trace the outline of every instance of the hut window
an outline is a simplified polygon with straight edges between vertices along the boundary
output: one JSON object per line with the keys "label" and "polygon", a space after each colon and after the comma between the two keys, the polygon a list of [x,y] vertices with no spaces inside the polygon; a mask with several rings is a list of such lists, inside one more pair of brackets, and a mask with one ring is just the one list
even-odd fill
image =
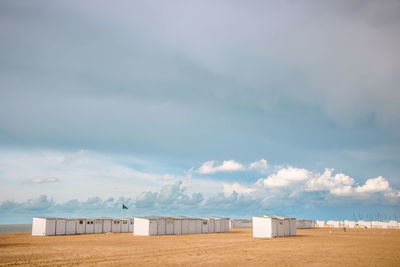
{"label": "hut window", "polygon": [[88,224],[90,224],[89,220],[87,223]]}
{"label": "hut window", "polygon": [[91,224],[93,224],[93,221],[91,221]]}
{"label": "hut window", "polygon": [[80,219],[79,224],[83,224],[83,221],[81,220]]}

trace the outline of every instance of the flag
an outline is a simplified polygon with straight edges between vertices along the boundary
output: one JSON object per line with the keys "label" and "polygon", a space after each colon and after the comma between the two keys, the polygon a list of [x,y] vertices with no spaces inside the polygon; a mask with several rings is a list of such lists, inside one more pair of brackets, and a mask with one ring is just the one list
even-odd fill
{"label": "flag", "polygon": [[128,209],[128,207],[123,204],[122,207],[122,209]]}

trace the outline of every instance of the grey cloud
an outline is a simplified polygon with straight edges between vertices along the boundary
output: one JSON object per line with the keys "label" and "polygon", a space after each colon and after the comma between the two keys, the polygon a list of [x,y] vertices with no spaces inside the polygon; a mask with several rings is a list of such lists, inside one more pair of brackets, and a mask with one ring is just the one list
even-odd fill
{"label": "grey cloud", "polygon": [[[328,152],[316,155],[307,163],[336,155],[335,162],[344,157],[337,151],[344,148],[368,151],[385,146],[398,151],[400,130],[399,104],[400,36],[399,1],[383,1],[347,1],[248,1],[157,1],[150,4],[145,1],[120,1],[117,5],[106,1],[64,2],[38,1],[1,1],[0,6],[0,77],[2,81],[0,93],[0,146],[11,146],[79,149],[84,148],[161,156],[200,161],[207,159],[239,158],[271,155],[279,164],[311,157],[309,151],[321,149]],[[397,174],[399,165],[396,161],[387,169],[377,160],[368,172],[380,167]],[[340,163],[354,168],[354,164],[367,165],[362,161],[356,162],[350,157]],[[149,195],[140,205],[148,205]]]}
{"label": "grey cloud", "polygon": [[[248,217],[268,213],[280,213],[295,216],[313,216],[307,218],[317,218],[325,215],[342,217],[347,215],[351,217],[353,211],[371,212],[372,208],[381,211],[387,211],[389,215],[398,212],[398,203],[386,203],[380,200],[351,199],[347,197],[334,197],[326,192],[303,192],[292,196],[287,192],[282,192],[280,196],[269,191],[259,195],[238,194],[235,190],[231,195],[227,196],[221,193],[205,199],[201,193],[195,193],[191,195],[186,194],[180,182],[161,187],[159,191],[153,192],[144,192],[136,198],[127,198],[123,197],[103,199],[96,197],[83,201],[72,199],[63,203],[57,202],[45,195],[22,202],[6,201],[0,204],[0,223],[29,222],[33,216],[79,217],[84,216],[98,217],[103,216],[113,216],[118,217],[122,216],[121,209],[122,203],[129,207],[124,216],[157,215],[215,216],[240,217]],[[331,212],[326,214],[326,208]]]}

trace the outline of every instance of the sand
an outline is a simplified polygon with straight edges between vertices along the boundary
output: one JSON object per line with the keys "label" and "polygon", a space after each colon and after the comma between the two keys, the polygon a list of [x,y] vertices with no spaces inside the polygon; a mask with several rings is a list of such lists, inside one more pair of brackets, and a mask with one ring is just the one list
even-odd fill
{"label": "sand", "polygon": [[341,229],[322,229],[306,229],[298,230],[298,236],[272,239],[256,239],[252,237],[252,229],[231,229],[231,233],[226,233],[168,236],[136,237],[130,233],[63,236],[33,237],[28,233],[0,234],[0,265],[82,265],[123,265],[207,265],[230,266],[234,265],[259,266],[273,265],[290,266],[400,266],[400,230],[390,229],[348,229],[346,233]]}

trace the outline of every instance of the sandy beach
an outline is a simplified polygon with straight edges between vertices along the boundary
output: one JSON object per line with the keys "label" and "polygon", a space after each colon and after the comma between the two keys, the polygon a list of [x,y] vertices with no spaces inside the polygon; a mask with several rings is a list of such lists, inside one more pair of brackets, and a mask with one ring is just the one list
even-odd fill
{"label": "sandy beach", "polygon": [[99,265],[182,265],[245,265],[262,266],[271,265],[300,266],[304,265],[313,266],[400,266],[400,230],[384,229],[347,229],[347,233],[340,229],[310,229],[298,230],[298,236],[272,239],[256,239],[252,237],[252,229],[231,229],[230,233],[166,236],[138,237],[128,234],[102,234],[63,236],[33,237],[30,233],[20,233],[0,234],[0,265],[4,266],[13,265]]}

